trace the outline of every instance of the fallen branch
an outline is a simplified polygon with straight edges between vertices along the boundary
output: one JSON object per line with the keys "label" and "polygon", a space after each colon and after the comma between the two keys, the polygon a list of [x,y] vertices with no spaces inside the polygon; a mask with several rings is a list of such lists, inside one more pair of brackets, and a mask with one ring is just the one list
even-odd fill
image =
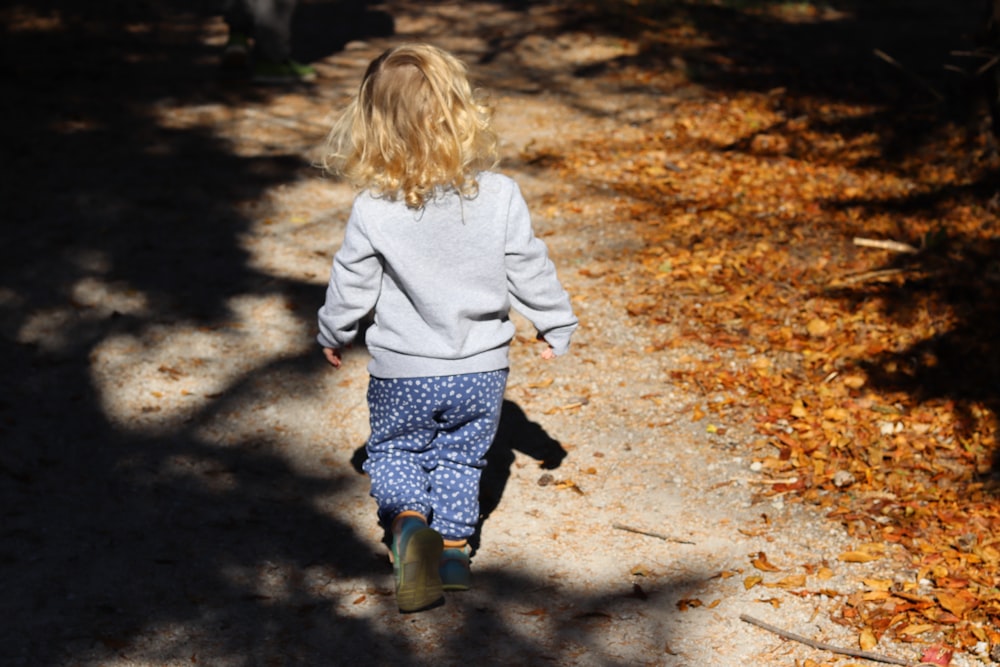
{"label": "fallen branch", "polygon": [[627,526],[622,524],[615,523],[611,526],[616,529],[652,537],[666,541],[683,544],[693,545],[696,543],[689,541],[680,539],[661,534]]}
{"label": "fallen branch", "polygon": [[921,251],[917,248],[908,244],[897,241],[890,240],[872,239],[858,237],[854,237],[853,243],[858,246],[868,247],[882,249],[897,252],[912,254],[917,254]]}
{"label": "fallen branch", "polygon": [[886,269],[869,271],[840,278],[835,280],[835,283],[846,284],[852,284],[862,282],[866,282],[870,280],[879,280],[891,277],[899,274],[904,273],[904,269],[896,268]]}
{"label": "fallen branch", "polygon": [[874,54],[881,59],[897,68],[923,87],[935,97],[940,102],[945,101],[945,97],[924,79],[906,68],[892,57],[879,49],[874,49]]}
{"label": "fallen branch", "polygon": [[834,646],[826,643],[817,641],[783,630],[746,614],[740,614],[741,620],[769,631],[787,640],[793,640],[816,649],[828,651],[838,654],[890,664],[901,665],[905,667],[911,667],[914,663],[901,659],[866,651]]}

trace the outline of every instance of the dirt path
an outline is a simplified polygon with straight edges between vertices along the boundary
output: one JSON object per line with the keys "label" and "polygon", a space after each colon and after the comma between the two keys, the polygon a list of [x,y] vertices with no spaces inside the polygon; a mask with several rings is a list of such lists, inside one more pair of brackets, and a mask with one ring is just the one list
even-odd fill
{"label": "dirt path", "polygon": [[[747,431],[671,385],[668,374],[704,351],[655,348],[671,329],[643,327],[625,315],[633,281],[628,257],[639,243],[602,184],[565,182],[539,158],[582,136],[629,132],[632,124],[670,112],[662,96],[618,90],[609,78],[575,74],[634,49],[628,41],[566,26],[558,7],[545,4],[515,11],[500,4],[387,2],[355,15],[371,34],[344,42],[315,61],[321,77],[313,87],[260,90],[217,77],[212,58],[224,36],[220,21],[187,13],[150,26],[138,12],[115,47],[149,57],[111,63],[83,39],[64,37],[48,47],[52,61],[15,60],[15,86],[31,96],[27,133],[5,132],[17,176],[4,187],[15,223],[4,231],[3,335],[5,376],[0,391],[3,617],[0,651],[13,666],[330,665],[342,664],[779,665],[832,662],[834,656],[778,638],[739,619],[745,613],[822,641],[857,648],[857,636],[832,618],[863,576],[891,579],[911,574],[837,561],[853,545],[837,526],[797,505],[758,496]],[[520,182],[583,324],[570,357],[542,365],[528,342],[515,344],[506,412],[488,474],[486,516],[474,562],[476,588],[425,614],[400,616],[393,604],[391,574],[357,457],[366,434],[364,353],[356,352],[339,374],[327,371],[311,341],[313,319],[352,196],[312,168],[330,111],[345,102],[371,57],[400,40],[431,40],[463,57],[496,100],[506,171]],[[120,19],[98,16],[80,24],[92,40]],[[881,646],[877,650],[916,661],[908,646]],[[8,24],[46,23],[44,17],[13,13]],[[55,72],[57,88],[48,91],[40,81]],[[309,47],[324,33],[312,24]]]}

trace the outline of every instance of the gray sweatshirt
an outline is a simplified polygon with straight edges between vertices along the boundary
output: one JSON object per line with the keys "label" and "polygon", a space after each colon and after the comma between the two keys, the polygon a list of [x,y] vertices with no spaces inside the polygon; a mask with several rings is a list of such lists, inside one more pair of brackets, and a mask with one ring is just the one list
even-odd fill
{"label": "gray sweatshirt", "polygon": [[347,224],[343,245],[335,256],[325,302],[319,313],[318,341],[323,347],[343,348],[356,338],[361,320],[374,310],[374,322],[364,336],[372,360],[367,369],[373,376],[383,378],[437,376],[497,370],[508,366],[508,348],[516,330],[508,315],[512,306],[530,321],[558,355],[565,353],[578,323],[543,242],[534,236],[526,203],[513,179],[490,171],[479,174],[479,194],[470,200],[451,192],[430,201],[420,210],[364,192],[357,197]]}

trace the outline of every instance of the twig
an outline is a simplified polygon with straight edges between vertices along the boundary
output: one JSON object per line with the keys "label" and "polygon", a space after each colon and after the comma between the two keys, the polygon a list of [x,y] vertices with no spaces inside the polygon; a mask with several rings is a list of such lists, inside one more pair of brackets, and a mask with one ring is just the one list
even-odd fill
{"label": "twig", "polygon": [[918,83],[927,90],[940,102],[945,101],[945,97],[926,81],[922,78],[907,69],[901,64],[889,55],[878,49],[874,49],[874,54],[881,59],[897,68]]}
{"label": "twig", "polygon": [[979,68],[976,73],[979,77],[980,76],[995,66],[1000,62],[1000,56],[993,56],[990,60]]}
{"label": "twig", "polygon": [[960,74],[967,77],[969,76],[969,72],[965,69],[954,65],[946,64],[942,67],[947,71],[952,71]]}
{"label": "twig", "polygon": [[910,254],[918,254],[921,250],[908,244],[892,240],[870,239],[867,238],[855,237],[852,242],[858,246],[875,248]]}
{"label": "twig", "polygon": [[887,278],[904,272],[904,269],[895,268],[888,269],[869,271],[838,279],[835,281],[844,284],[851,284],[871,280]]}
{"label": "twig", "polygon": [[744,478],[733,478],[733,481],[743,481],[752,484],[768,485],[793,484],[797,483],[799,480],[798,476],[785,479],[773,479],[751,478],[742,477]]}
{"label": "twig", "polygon": [[611,526],[616,529],[652,537],[666,541],[683,544],[695,545],[695,543],[693,542],[672,537],[658,533],[647,531],[631,527],[621,524],[616,523]]}
{"label": "twig", "polygon": [[970,51],[960,50],[952,50],[949,55],[961,57],[968,57],[989,58],[993,55],[991,51],[981,50]]}
{"label": "twig", "polygon": [[785,639],[796,641],[816,649],[824,650],[843,655],[907,667],[911,667],[914,663],[901,659],[866,651],[834,646],[826,643],[813,640],[781,629],[745,614],[740,614],[740,620],[752,624],[776,634]]}

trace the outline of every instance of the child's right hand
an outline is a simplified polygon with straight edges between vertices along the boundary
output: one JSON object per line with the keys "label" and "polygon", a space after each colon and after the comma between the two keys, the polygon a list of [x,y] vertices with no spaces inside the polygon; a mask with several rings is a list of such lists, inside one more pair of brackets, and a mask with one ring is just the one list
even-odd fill
{"label": "child's right hand", "polygon": [[552,347],[547,345],[542,351],[540,355],[543,359],[548,360],[555,359],[556,355]]}
{"label": "child's right hand", "polygon": [[334,368],[338,368],[342,365],[341,357],[341,353],[339,349],[331,348],[323,348],[323,352],[326,359]]}

